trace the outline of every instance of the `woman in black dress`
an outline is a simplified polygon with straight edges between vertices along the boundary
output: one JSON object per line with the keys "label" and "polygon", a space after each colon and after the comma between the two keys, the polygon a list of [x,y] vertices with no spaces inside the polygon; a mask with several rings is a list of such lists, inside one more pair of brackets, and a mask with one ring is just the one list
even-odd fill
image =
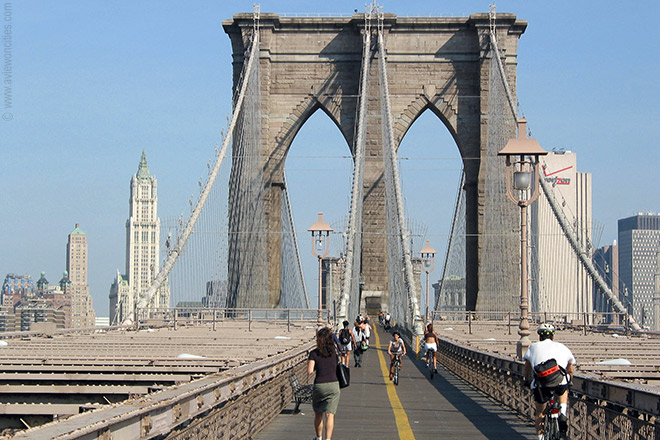
{"label": "woman in black dress", "polygon": [[316,435],[316,440],[322,440],[324,420],[325,415],[326,440],[331,440],[334,427],[334,416],[337,410],[340,396],[340,390],[336,372],[338,362],[333,333],[330,328],[324,327],[317,332],[317,348],[311,351],[308,359],[308,374],[316,373],[312,397],[312,405],[315,413],[314,424]]}

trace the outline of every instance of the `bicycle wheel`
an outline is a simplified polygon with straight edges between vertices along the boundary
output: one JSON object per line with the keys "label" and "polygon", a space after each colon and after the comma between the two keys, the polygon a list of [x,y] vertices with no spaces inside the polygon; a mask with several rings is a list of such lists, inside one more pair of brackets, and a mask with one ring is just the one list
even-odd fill
{"label": "bicycle wheel", "polygon": [[544,430],[544,440],[560,440],[560,435],[557,418],[547,417],[546,418]]}
{"label": "bicycle wheel", "polygon": [[398,387],[399,377],[399,364],[397,361],[394,368],[393,382],[395,386],[396,384]]}

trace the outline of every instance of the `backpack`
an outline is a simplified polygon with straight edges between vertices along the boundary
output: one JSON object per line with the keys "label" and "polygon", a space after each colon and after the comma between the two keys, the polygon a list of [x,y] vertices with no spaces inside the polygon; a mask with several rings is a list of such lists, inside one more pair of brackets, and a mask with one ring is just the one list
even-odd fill
{"label": "backpack", "polygon": [[350,343],[351,341],[350,334],[350,330],[346,329],[342,329],[340,332],[340,337],[339,335],[340,342],[341,344],[346,345]]}
{"label": "backpack", "polygon": [[368,349],[368,345],[366,342],[366,336],[365,332],[361,329],[357,327],[354,330],[355,337],[357,346],[363,350],[367,350]]}
{"label": "backpack", "polygon": [[564,369],[558,365],[554,358],[545,361],[534,366],[534,373],[536,382],[540,387],[551,388],[560,385],[566,374]]}

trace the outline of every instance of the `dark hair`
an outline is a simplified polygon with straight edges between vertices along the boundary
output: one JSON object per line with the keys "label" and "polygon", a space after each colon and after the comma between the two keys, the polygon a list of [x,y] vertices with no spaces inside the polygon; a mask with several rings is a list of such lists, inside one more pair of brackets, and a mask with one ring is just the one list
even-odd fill
{"label": "dark hair", "polygon": [[398,335],[399,335],[400,338],[401,336],[401,335],[398,331],[394,331],[396,332],[393,332],[393,336]]}
{"label": "dark hair", "polygon": [[539,340],[542,341],[548,339],[553,339],[554,335],[554,333],[548,332],[541,332],[543,333],[539,333]]}
{"label": "dark hair", "polygon": [[322,357],[330,357],[334,351],[335,347],[334,339],[332,330],[328,327],[324,327],[319,329],[316,336],[317,347],[319,350]]}
{"label": "dark hair", "polygon": [[430,322],[427,326],[427,331],[432,332],[433,330],[433,326]]}
{"label": "dark hair", "polygon": [[347,320],[344,320],[342,324],[343,324],[344,328],[348,327],[349,323]]}

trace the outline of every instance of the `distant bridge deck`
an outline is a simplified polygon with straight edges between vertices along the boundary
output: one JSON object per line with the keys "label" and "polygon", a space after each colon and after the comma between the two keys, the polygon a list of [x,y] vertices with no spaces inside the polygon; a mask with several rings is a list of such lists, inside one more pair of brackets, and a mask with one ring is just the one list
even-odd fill
{"label": "distant bridge deck", "polygon": [[[377,438],[398,439],[535,439],[534,430],[531,422],[518,416],[511,410],[502,407],[440,366],[434,379],[430,381],[424,360],[417,360],[414,353],[409,347],[409,355],[403,359],[400,383],[395,387],[388,377],[389,357],[386,350],[391,336],[376,325],[377,337],[372,336],[370,348],[364,355],[362,368],[353,368],[351,357],[351,385],[341,392],[340,406],[335,419],[335,439],[373,439]],[[274,421],[255,437],[256,440],[280,440],[284,438],[294,440],[308,440],[314,436],[313,422],[314,414],[310,404],[301,404],[301,413],[293,414],[294,405],[290,404]]]}

